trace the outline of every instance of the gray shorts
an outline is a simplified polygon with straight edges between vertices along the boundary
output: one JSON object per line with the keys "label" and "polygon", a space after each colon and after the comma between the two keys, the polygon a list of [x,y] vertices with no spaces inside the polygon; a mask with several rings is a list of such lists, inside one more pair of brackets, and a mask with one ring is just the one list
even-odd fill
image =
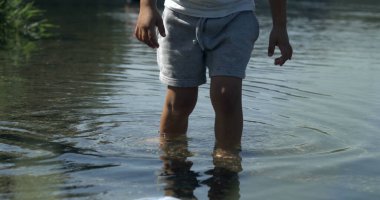
{"label": "gray shorts", "polygon": [[158,36],[158,41],[160,46],[157,51],[157,58],[160,71],[160,80],[167,85],[178,87],[195,87],[200,85],[206,83],[206,67],[209,72],[209,77],[220,76],[228,76],[241,78],[245,78],[245,70],[251,56],[254,44],[258,37],[259,33],[259,26],[255,14],[251,11],[245,11],[232,14],[225,17],[217,18],[202,18],[185,15],[165,8],[163,15],[164,24],[166,32],[166,37]]}

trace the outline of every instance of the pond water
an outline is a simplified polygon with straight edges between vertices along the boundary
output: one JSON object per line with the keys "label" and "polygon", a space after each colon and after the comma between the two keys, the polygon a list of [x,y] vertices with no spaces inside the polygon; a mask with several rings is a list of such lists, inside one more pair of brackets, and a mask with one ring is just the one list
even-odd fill
{"label": "pond water", "polygon": [[49,7],[47,13],[51,20],[60,26],[57,38],[35,42],[36,47],[32,52],[18,51],[0,51],[0,199],[137,199],[148,198],[157,199],[172,195],[184,199],[380,199],[380,62],[378,57],[380,42],[380,4],[376,1],[319,1],[306,0],[289,2],[289,33],[294,50],[294,58],[283,67],[273,66],[273,60],[266,56],[267,43],[270,21],[268,6],[262,1],[257,3],[257,13],[261,27],[260,35],[248,67],[243,89],[243,102],[245,119],[242,148],[242,172],[237,174],[220,172],[214,169],[211,153],[214,145],[213,123],[214,117],[208,92],[209,84],[201,85],[198,104],[191,117],[188,135],[181,148],[189,152],[183,156],[187,161],[176,169],[168,169],[168,163],[173,163],[160,147],[158,133],[159,119],[166,88],[158,80],[155,52],[137,41],[132,35],[138,10],[137,5],[120,8],[83,7]]}

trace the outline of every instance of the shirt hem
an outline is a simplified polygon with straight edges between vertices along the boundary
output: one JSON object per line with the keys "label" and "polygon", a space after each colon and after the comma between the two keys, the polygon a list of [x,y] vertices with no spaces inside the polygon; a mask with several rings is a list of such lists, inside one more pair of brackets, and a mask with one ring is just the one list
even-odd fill
{"label": "shirt hem", "polygon": [[183,7],[183,6],[176,4],[173,3],[169,5],[169,4],[165,2],[165,7],[175,12],[176,12],[189,16],[203,18],[218,18],[227,16],[234,13],[245,11],[251,11],[255,12],[255,6],[253,3],[249,3],[243,4],[238,6],[233,9],[229,9],[213,11],[213,9],[201,9],[203,10],[197,9],[188,9]]}

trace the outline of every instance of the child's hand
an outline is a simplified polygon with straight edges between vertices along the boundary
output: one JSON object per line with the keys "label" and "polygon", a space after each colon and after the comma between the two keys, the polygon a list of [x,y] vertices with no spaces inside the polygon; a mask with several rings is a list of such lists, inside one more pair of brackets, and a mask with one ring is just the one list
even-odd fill
{"label": "child's hand", "polygon": [[275,46],[279,46],[277,47],[279,48],[281,53],[281,57],[275,58],[275,60],[274,64],[282,66],[287,60],[291,60],[292,55],[293,51],[291,45],[290,45],[286,28],[276,28],[274,27],[271,32],[270,34],[268,50],[268,56],[273,56],[275,48]]}
{"label": "child's hand", "polygon": [[159,46],[156,35],[156,25],[161,36],[165,37],[165,29],[164,27],[162,18],[156,8],[146,7],[141,7],[136,26],[135,31],[135,35],[137,39],[143,42],[152,48],[158,48]]}

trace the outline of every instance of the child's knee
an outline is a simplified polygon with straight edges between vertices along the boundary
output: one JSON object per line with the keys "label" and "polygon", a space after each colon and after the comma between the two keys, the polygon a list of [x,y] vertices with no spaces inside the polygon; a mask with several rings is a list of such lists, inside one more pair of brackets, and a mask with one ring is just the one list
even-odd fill
{"label": "child's knee", "polygon": [[214,108],[217,113],[219,112],[227,114],[237,112],[241,110],[241,92],[237,90],[235,89],[237,88],[230,88],[226,87],[228,88],[219,88],[214,91],[212,91],[212,101]]}
{"label": "child's knee", "polygon": [[175,101],[168,102],[167,107],[168,105],[168,108],[173,115],[186,116],[190,115],[193,110],[195,106],[196,102],[195,100],[173,100]]}
{"label": "child's knee", "polygon": [[166,102],[166,106],[172,115],[181,116],[186,116],[190,115],[194,108],[196,104],[197,100],[197,92],[195,91],[180,92],[176,91],[171,94],[169,94],[169,95]]}

